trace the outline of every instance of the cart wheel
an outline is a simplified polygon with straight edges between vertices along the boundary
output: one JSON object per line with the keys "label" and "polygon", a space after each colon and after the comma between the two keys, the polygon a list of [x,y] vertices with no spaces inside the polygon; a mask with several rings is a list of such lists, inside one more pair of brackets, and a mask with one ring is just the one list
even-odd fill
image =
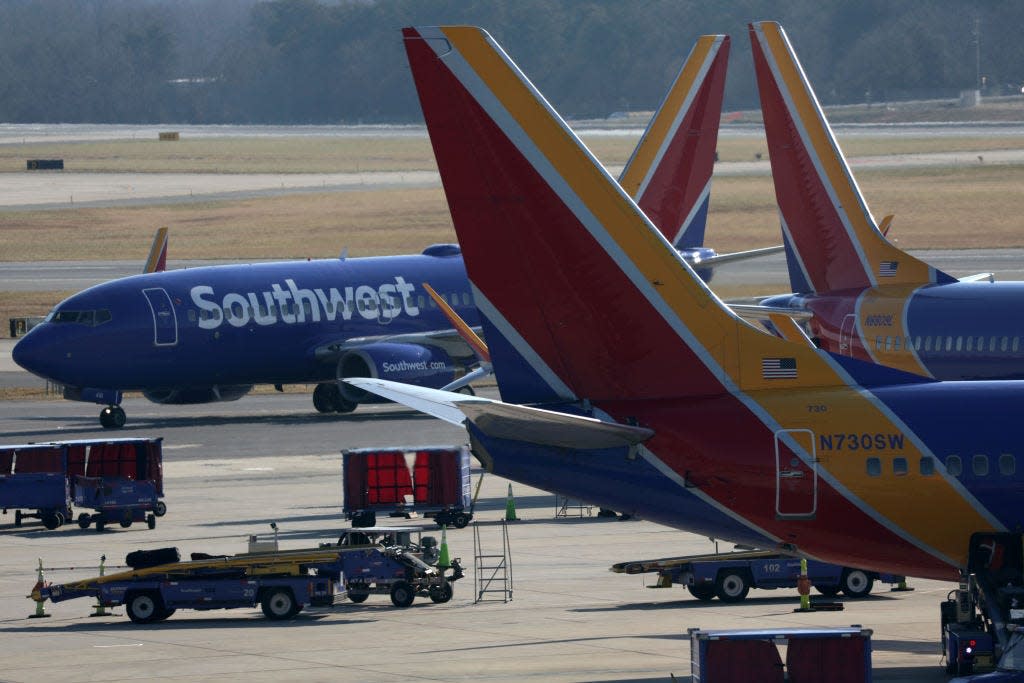
{"label": "cart wheel", "polygon": [[22,518],[23,518],[21,510],[16,510],[14,516],[15,520],[14,523],[15,527],[22,527]]}
{"label": "cart wheel", "polygon": [[398,581],[393,584],[390,592],[391,600],[396,607],[403,608],[409,607],[413,602],[415,598],[415,592],[410,584],[404,581]]}
{"label": "cart wheel", "polygon": [[122,528],[130,528],[133,522],[131,518],[124,518],[126,519],[121,519],[119,523]]}
{"label": "cart wheel", "polygon": [[470,515],[464,512],[460,512],[455,515],[453,519],[453,523],[456,528],[461,529],[466,527],[471,519]]}
{"label": "cart wheel", "polygon": [[154,621],[163,621],[167,619],[171,616],[176,612],[176,608],[165,608],[160,612],[159,616],[154,619]]}
{"label": "cart wheel", "polygon": [[858,569],[849,569],[844,569],[840,583],[843,591],[847,596],[857,598],[866,596],[870,593],[875,579],[868,572]]}
{"label": "cart wheel", "polygon": [[438,604],[445,603],[451,600],[453,596],[453,588],[451,584],[446,582],[444,585],[430,587],[429,596],[433,602]]}
{"label": "cart wheel", "polygon": [[707,602],[711,601],[715,596],[715,586],[709,583],[701,583],[703,584],[691,585],[687,585],[687,588],[691,595],[700,601]]}
{"label": "cart wheel", "polygon": [[101,532],[104,530],[105,526],[105,520],[99,518],[96,522],[96,531]]}
{"label": "cart wheel", "polygon": [[86,529],[90,526],[91,522],[91,516],[87,513],[80,513],[77,519],[77,523],[81,529]]}
{"label": "cart wheel", "polygon": [[284,588],[277,588],[266,591],[261,601],[261,606],[262,610],[267,617],[272,620],[284,620],[293,617],[302,608],[297,605],[291,590]]}
{"label": "cart wheel", "polygon": [[45,528],[49,530],[54,530],[63,524],[63,515],[59,512],[47,512],[42,515],[41,520]]}
{"label": "cart wheel", "polygon": [[837,586],[824,585],[814,585],[814,588],[821,594],[827,597],[831,598],[837,596],[841,589]]}
{"label": "cart wheel", "polygon": [[724,569],[719,572],[715,586],[716,595],[724,602],[740,602],[747,596],[750,586],[746,575],[742,570],[730,569]]}
{"label": "cart wheel", "polygon": [[162,619],[161,615],[166,611],[158,594],[151,592],[138,592],[127,594],[125,604],[127,613],[132,622],[142,624],[154,622]]}
{"label": "cart wheel", "polygon": [[370,594],[368,589],[365,585],[359,584],[351,584],[346,593],[349,600],[358,604],[366,601]]}
{"label": "cart wheel", "polygon": [[149,514],[146,518],[146,522],[149,529],[154,529],[156,525],[156,518],[154,514]]}
{"label": "cart wheel", "polygon": [[167,508],[166,504],[162,501],[157,501],[154,507],[154,513],[157,517],[161,517],[165,515]]}

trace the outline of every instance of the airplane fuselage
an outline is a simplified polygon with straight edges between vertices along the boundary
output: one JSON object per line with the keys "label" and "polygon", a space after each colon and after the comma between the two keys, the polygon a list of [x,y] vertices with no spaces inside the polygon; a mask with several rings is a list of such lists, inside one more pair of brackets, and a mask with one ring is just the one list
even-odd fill
{"label": "airplane fuselage", "polygon": [[809,311],[814,315],[809,322],[811,333],[821,347],[838,354],[858,358],[941,380],[1024,379],[1024,282],[959,282],[948,284],[921,286],[887,286],[822,294],[786,295],[766,299],[763,304]]}
{"label": "airplane fuselage", "polygon": [[895,385],[871,391],[875,399],[895,416],[881,428],[866,428],[860,417],[865,402],[845,389],[747,393],[749,401],[787,411],[790,417],[777,430],[766,427],[743,402],[731,396],[594,403],[620,422],[652,428],[656,435],[640,447],[585,451],[542,447],[488,438],[470,424],[474,443],[497,474],[674,527],[760,547],[779,547],[839,564],[946,580],[957,578],[958,568],[966,566],[967,545],[962,541],[976,531],[1024,529],[1024,509],[1018,504],[1024,491],[1024,431],[1017,416],[1024,387],[1018,382],[960,382]]}
{"label": "airplane fuselage", "polygon": [[[206,267],[139,275],[105,283],[76,294],[58,305],[47,321],[33,329],[17,346],[14,359],[37,375],[70,386],[140,390],[218,384],[325,382],[336,377],[337,348],[361,338],[395,335],[418,335],[450,326],[422,288],[422,282],[430,282],[472,326],[478,323],[461,258],[456,254],[321,260]],[[406,364],[440,362],[440,357],[406,360]]]}

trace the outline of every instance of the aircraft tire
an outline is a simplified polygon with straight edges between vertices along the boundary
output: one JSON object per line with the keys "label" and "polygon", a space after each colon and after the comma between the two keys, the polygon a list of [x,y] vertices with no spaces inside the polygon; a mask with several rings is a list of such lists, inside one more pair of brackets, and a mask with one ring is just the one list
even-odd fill
{"label": "aircraft tire", "polygon": [[336,383],[319,383],[315,388],[313,394],[313,400],[314,408],[320,413],[327,413],[336,412],[336,408],[341,398],[340,391]]}
{"label": "aircraft tire", "polygon": [[358,403],[346,400],[341,396],[339,391],[338,401],[335,408],[335,412],[344,414],[353,412],[358,405]]}
{"label": "aircraft tire", "polygon": [[126,423],[126,412],[118,405],[114,405],[104,408],[100,415],[100,422],[103,427],[107,429],[118,429],[123,428]]}

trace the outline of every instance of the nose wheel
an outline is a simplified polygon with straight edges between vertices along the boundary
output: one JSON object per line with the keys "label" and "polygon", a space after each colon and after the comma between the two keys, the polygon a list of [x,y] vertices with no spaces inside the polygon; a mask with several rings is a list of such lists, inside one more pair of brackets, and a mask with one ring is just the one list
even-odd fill
{"label": "nose wheel", "polygon": [[118,405],[111,405],[103,409],[100,414],[100,422],[101,426],[107,429],[120,429],[126,424],[126,415],[124,410]]}

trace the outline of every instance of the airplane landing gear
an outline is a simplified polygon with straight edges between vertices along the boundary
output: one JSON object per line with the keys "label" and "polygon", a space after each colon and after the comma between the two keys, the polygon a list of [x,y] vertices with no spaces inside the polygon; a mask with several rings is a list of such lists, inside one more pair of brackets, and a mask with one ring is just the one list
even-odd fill
{"label": "airplane landing gear", "polygon": [[313,399],[314,406],[319,413],[329,413],[333,412],[342,413],[352,412],[356,408],[357,404],[346,399],[342,395],[336,382],[319,383],[314,390]]}
{"label": "airplane landing gear", "polygon": [[107,429],[120,429],[126,424],[126,415],[124,410],[118,405],[111,405],[103,409],[100,414],[100,424]]}

